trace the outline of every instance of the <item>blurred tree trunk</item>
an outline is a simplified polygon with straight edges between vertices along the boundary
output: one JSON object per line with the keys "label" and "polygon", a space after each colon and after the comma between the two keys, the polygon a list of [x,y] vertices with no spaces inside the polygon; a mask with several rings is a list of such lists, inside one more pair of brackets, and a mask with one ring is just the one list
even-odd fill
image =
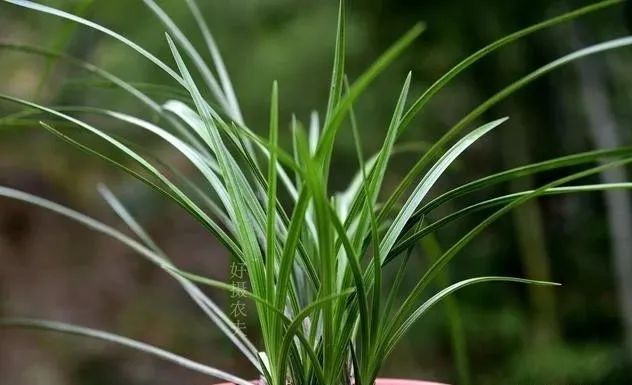
{"label": "blurred tree trunk", "polygon": [[[610,239],[610,243],[621,311],[623,325],[628,353],[632,355],[632,203],[628,190],[613,190],[604,192],[608,220]],[[582,102],[591,138],[596,148],[602,149],[618,147],[622,145],[616,121],[607,95],[607,75],[601,62],[590,57],[579,61],[575,66],[577,73]],[[600,174],[600,178],[603,183],[617,183],[627,181],[626,168],[619,167],[606,170]],[[571,38],[575,46],[581,46],[580,30],[575,26],[569,28]]]}

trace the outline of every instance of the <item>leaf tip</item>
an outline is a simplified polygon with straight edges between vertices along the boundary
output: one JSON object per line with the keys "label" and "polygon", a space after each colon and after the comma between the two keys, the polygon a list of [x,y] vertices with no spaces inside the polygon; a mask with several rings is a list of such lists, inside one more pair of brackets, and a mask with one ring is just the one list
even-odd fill
{"label": "leaf tip", "polygon": [[427,27],[427,25],[425,22],[421,21],[418,21],[413,27],[413,29],[417,34],[418,35],[425,31]]}

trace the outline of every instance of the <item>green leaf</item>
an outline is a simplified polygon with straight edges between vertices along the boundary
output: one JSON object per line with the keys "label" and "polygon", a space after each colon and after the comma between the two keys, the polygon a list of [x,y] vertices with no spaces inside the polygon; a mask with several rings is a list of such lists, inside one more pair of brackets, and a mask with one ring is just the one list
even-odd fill
{"label": "green leaf", "polygon": [[568,155],[544,161],[517,167],[478,179],[448,191],[435,198],[419,209],[411,219],[413,221],[419,216],[427,214],[444,203],[477,190],[495,185],[499,183],[517,179],[522,177],[556,169],[594,162],[601,159],[616,158],[628,156],[632,154],[632,147],[622,147],[624,148],[607,149],[603,149]]}
{"label": "green leaf", "polygon": [[[236,346],[257,369],[261,370],[258,362],[256,358],[257,350],[244,334],[216,304],[198,288],[189,281],[192,280],[187,274],[177,268],[172,264],[167,256],[110,190],[102,184],[98,189],[100,193],[106,201],[115,212],[141,240],[164,261],[158,266],[168,272],[172,277],[178,281],[183,288],[194,300],[205,313],[216,325]],[[230,292],[234,292],[234,287],[225,283],[218,281],[209,279],[205,279],[202,283],[216,287]],[[244,294],[254,296],[252,293],[244,291]]]}
{"label": "green leaf", "polygon": [[[130,157],[154,177],[164,184],[168,192],[167,196],[175,195],[174,201],[186,207],[188,211],[193,212],[195,217],[200,220],[211,230],[237,255],[241,255],[241,251],[216,223],[187,196],[157,169],[138,154],[127,146],[97,128],[82,121],[60,112],[22,99],[0,94],[0,100],[6,100],[42,111],[48,114],[61,118],[70,122],[105,140],[118,150]],[[48,125],[43,124],[51,131],[56,131]],[[148,179],[140,177],[141,180],[145,181]],[[137,173],[132,173],[134,175],[140,175]],[[149,185],[156,186],[153,183]]]}
{"label": "green leaf", "polygon": [[[206,296],[195,287],[180,279],[171,272],[168,268],[175,268],[164,256],[157,253],[117,230],[103,223],[76,211],[56,203],[28,193],[2,186],[0,186],[0,196],[18,200],[37,206],[41,207],[76,221],[89,228],[113,238],[127,246],[141,255],[168,273],[177,280],[202,309],[206,312],[223,331],[223,325],[217,322],[215,316],[220,317],[224,323],[231,321],[224,315],[222,318],[222,313],[217,306],[212,303]],[[247,348],[243,349],[238,345],[244,354],[248,357],[248,349],[254,349],[251,343],[245,342]],[[233,324],[232,329],[237,329]]]}
{"label": "green leaf", "polygon": [[197,5],[195,0],[185,0],[195,19],[201,31],[212,59],[222,86],[226,100],[230,108],[231,113],[230,115],[233,120],[240,125],[244,125],[243,119],[237,99],[229,76],[219,50],[203,16]]}
{"label": "green leaf", "polygon": [[350,88],[349,92],[345,94],[337,105],[329,122],[325,125],[317,151],[317,154],[320,160],[329,159],[336,134],[350,107],[355,101],[366,89],[381,72],[389,66],[391,62],[399,56],[425,29],[424,25],[420,23],[414,26],[404,35],[399,39],[383,54],[355,81]]}
{"label": "green leaf", "polygon": [[602,52],[627,46],[632,44],[632,37],[624,37],[597,44],[581,49],[561,57],[541,67],[507,86],[473,110],[463,118],[447,132],[436,142],[433,145],[412,168],[385,204],[382,212],[388,212],[399,198],[403,194],[413,181],[433,159],[446,144],[470,124],[493,106],[499,102],[533,81],[546,74],[562,66],[584,57]]}
{"label": "green leaf", "polygon": [[[497,206],[514,200],[520,197],[533,193],[535,190],[527,190],[486,200],[466,207],[450,214],[414,232],[397,243],[391,251],[391,253],[384,262],[385,264],[389,262],[399,254],[413,245],[418,240],[429,234],[436,232],[439,229],[453,221],[471,213],[478,212],[488,208]],[[632,183],[605,183],[603,184],[574,186],[550,188],[543,191],[542,196],[585,192],[604,191],[618,189],[632,189]]]}
{"label": "green leaf", "polygon": [[207,65],[205,61],[190,41],[167,14],[152,0],[142,0],[161,21],[167,28],[169,32],[178,42],[184,49],[193,62],[196,67],[201,74],[205,82],[219,103],[231,117],[234,113],[213,73]]}
{"label": "green leaf", "polygon": [[400,308],[397,314],[390,323],[389,329],[385,334],[385,341],[383,345],[383,352],[389,352],[395,343],[401,336],[418,314],[418,311],[411,312],[415,302],[427,286],[453,257],[487,227],[504,214],[526,202],[541,195],[548,189],[556,187],[581,178],[595,174],[612,167],[618,167],[632,162],[632,158],[628,158],[618,161],[614,161],[560,178],[512,201],[486,218],[456,242],[445,252],[439,257],[419,280]]}
{"label": "green leaf", "polygon": [[[541,286],[558,286],[561,284],[550,282],[510,277],[494,276],[488,276],[484,277],[480,277],[464,280],[451,285],[434,295],[417,308],[404,322],[400,324],[391,341],[397,341],[409,327],[427,311],[434,305],[452,293],[462,288],[475,284],[489,282],[506,282],[530,284]],[[392,345],[387,345],[385,351],[386,355],[392,349]]]}
{"label": "green leaf", "polygon": [[86,26],[104,33],[126,45],[156,65],[180,84],[184,86],[184,82],[182,78],[168,66],[143,48],[120,34],[109,29],[99,24],[86,19],[52,7],[26,0],[2,0],[2,1],[36,11],[48,14],[72,21]]}
{"label": "green leaf", "polygon": [[103,331],[70,324],[52,321],[28,318],[0,318],[0,327],[9,328],[9,327],[32,328],[71,334],[103,340],[125,346],[129,348],[143,352],[177,364],[183,367],[214,377],[239,385],[252,385],[249,381],[243,379],[220,370],[191,360],[151,345],[122,336]]}
{"label": "green leaf", "polygon": [[488,132],[505,122],[509,118],[502,118],[486,124],[474,130],[465,136],[444,154],[430,169],[418,184],[396,217],[384,236],[380,245],[380,255],[384,260],[392,248],[404,227],[418,206],[434,184],[451,163],[466,149],[477,140]]}
{"label": "green leaf", "polygon": [[345,5],[345,0],[339,0],[339,5],[337,29],[334,59],[329,96],[326,113],[325,124],[329,122],[342,94],[345,62],[345,28],[346,24]]}

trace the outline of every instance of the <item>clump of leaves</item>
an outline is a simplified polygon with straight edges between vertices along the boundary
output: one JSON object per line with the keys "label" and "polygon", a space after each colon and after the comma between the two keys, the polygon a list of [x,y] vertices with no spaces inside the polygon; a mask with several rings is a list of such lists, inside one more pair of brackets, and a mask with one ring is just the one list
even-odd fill
{"label": "clump of leaves", "polygon": [[[383,180],[398,139],[433,96],[461,72],[499,48],[538,31],[622,2],[610,0],[584,7],[507,35],[465,58],[409,103],[410,73],[404,81],[379,152],[365,158],[351,107],[371,84],[424,30],[422,23],[414,26],[350,84],[345,83],[345,3],[340,3],[331,85],[323,121],[316,112],[306,128],[294,119],[290,125],[294,143],[291,150],[279,147],[278,86],[272,85],[267,138],[258,134],[262,122],[250,125],[244,121],[237,98],[215,42],[194,0],[184,0],[204,39],[212,61],[207,63],[185,34],[153,0],[143,1],[165,26],[174,68],[127,38],[103,26],[73,14],[26,0],[3,0],[8,3],[78,23],[101,32],[121,42],[172,77],[185,100],[156,101],[134,85],[94,65],[66,55],[31,46],[3,43],[1,47],[65,60],[122,89],[147,107],[146,118],[98,107],[72,106],[53,108],[4,94],[0,99],[23,106],[25,110],[2,119],[5,124],[43,113],[97,136],[120,156],[129,160],[125,164],[64,132],[49,119],[39,123],[52,134],[142,181],[169,200],[178,204],[221,242],[247,269],[251,290],[240,291],[255,302],[263,346],[256,348],[227,315],[197,287],[201,283],[225,290],[234,290],[229,284],[180,270],[107,187],[98,188],[106,201],[134,233],[134,238],[77,211],[15,189],[0,186],[0,195],[38,205],[68,217],[125,244],[172,276],[260,373],[266,384],[373,384],[383,362],[412,325],[436,303],[462,287],[485,282],[512,282],[546,285],[553,283],[501,276],[478,277],[457,282],[430,296],[427,292],[429,284],[460,251],[500,216],[538,196],[631,187],[630,183],[569,186],[571,182],[632,161],[632,148],[593,151],[569,155],[500,172],[472,181],[428,200],[427,194],[451,163],[476,141],[508,120],[502,117],[472,130],[467,130],[485,111],[531,82],[556,69],[581,58],[632,44],[632,37],[622,37],[580,49],[539,68],[511,84],[471,111],[422,154],[393,192],[383,191]],[[159,137],[187,158],[199,173],[194,179],[174,172],[168,178],[163,165],[105,131],[75,116],[96,113]],[[422,275],[416,277],[413,289],[403,294],[400,289],[411,248],[420,240],[460,217],[484,210],[491,213],[446,250]],[[138,349],[223,380],[248,385],[247,380],[135,340],[87,328],[43,320],[14,318],[1,320],[3,326],[36,327],[104,339]],[[422,221],[443,203],[504,181],[571,166],[586,168],[531,190],[491,198],[464,208],[429,224]],[[328,185],[335,139],[348,118],[355,138],[359,171],[346,190],[332,194]],[[394,282],[383,283],[382,270],[389,263],[400,263]],[[393,299],[404,295],[401,305]],[[203,80],[196,82],[193,71]]]}

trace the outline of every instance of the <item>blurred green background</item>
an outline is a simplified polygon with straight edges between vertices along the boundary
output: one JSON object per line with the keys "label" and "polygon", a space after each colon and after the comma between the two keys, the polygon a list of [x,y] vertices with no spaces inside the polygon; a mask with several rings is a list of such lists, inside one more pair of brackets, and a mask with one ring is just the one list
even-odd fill
{"label": "blurred green background", "polygon": [[[562,282],[563,287],[548,289],[493,284],[465,290],[418,322],[383,368],[381,376],[425,379],[457,384],[465,382],[464,365],[473,384],[632,384],[631,318],[624,305],[632,302],[632,214],[629,191],[606,195],[599,193],[544,198],[500,220],[461,253],[450,266],[449,281],[480,275],[514,275]],[[148,342],[250,378],[254,373],[229,342],[166,275],[118,243],[44,210],[0,198],[0,313],[55,319],[113,331]],[[632,114],[632,48],[598,55],[552,73],[492,109],[484,118],[511,117],[510,121],[471,149],[442,179],[433,194],[477,177],[514,166],[594,148],[630,145]],[[412,70],[415,97],[461,58],[505,34],[590,2],[546,0],[516,1],[465,1],[366,0],[349,2],[347,72],[352,80],[413,23],[424,20],[429,28],[395,65],[386,71],[355,106],[366,154],[379,149],[406,72]],[[244,0],[198,0],[225,58],[248,126],[265,133],[271,81],[279,80],[285,146],[291,143],[288,125],[292,114],[307,123],[311,111],[325,109],[333,52],[337,7],[336,1]],[[186,214],[131,178],[65,144],[41,129],[35,121],[0,128],[0,183],[49,198],[124,228],[97,195],[96,184],[103,181],[113,189],[169,253],[185,268],[220,279],[228,275],[229,257],[219,244]],[[0,383],[9,385],[106,384],[210,384],[210,379],[144,355],[96,341],[29,331],[0,331]],[[539,33],[486,58],[443,90],[414,122],[402,140],[431,142],[480,102],[529,71],[579,47],[628,34],[631,16],[619,5]],[[24,43],[59,50],[98,65],[128,81],[175,86],[158,69],[126,47],[100,33],[51,17],[0,3],[0,42]],[[5,49],[0,50],[0,91],[51,105],[90,105],[150,116],[149,112],[130,97],[71,65]],[[44,0],[45,4],[78,13],[120,32],[171,64],[163,26],[140,1]],[[86,119],[133,142],[149,146],[157,159],[187,171],[191,168],[167,146],[134,129],[93,116]],[[350,132],[339,135],[331,180],[331,190],[344,188],[357,166]],[[200,47],[204,47],[187,9],[180,0],[158,1]],[[543,184],[556,175],[551,173],[484,191],[476,197],[480,199]],[[438,240],[445,245],[453,241],[483,218],[475,215],[441,230]],[[420,154],[410,152],[397,157],[386,178],[393,188]],[[411,277],[421,275],[430,257],[417,250],[409,271]],[[452,342],[455,333],[462,333],[467,342],[465,355],[457,359]],[[248,334],[257,341],[255,310],[250,310]],[[156,100],[167,101],[168,89],[147,89]],[[444,215],[465,205],[468,201],[448,204],[437,213]],[[17,111],[15,105],[0,103],[0,118]],[[211,296],[221,305],[230,301],[227,294],[211,290]],[[601,176],[602,180],[621,180],[630,169]]]}

